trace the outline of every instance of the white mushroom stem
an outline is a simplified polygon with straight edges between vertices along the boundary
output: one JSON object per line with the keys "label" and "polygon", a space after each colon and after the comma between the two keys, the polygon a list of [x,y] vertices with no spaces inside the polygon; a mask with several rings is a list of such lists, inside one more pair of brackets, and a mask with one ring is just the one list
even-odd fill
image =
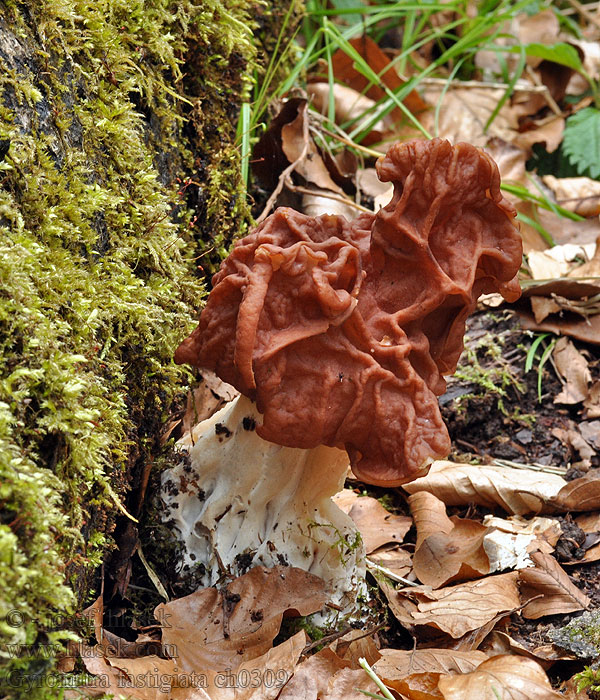
{"label": "white mushroom stem", "polygon": [[185,565],[191,566],[204,565],[203,585],[212,585],[223,579],[223,574],[237,576],[254,566],[284,564],[301,568],[324,579],[329,589],[333,603],[348,611],[354,606],[357,594],[364,588],[365,557],[361,539],[352,520],[330,500],[343,487],[349,458],[343,450],[322,446],[309,450],[279,446],[261,439],[254,429],[262,418],[250,399],[240,396],[209,418],[196,426],[178,443],[190,456],[163,476],[163,496],[168,509],[167,517],[174,522],[184,544]]}

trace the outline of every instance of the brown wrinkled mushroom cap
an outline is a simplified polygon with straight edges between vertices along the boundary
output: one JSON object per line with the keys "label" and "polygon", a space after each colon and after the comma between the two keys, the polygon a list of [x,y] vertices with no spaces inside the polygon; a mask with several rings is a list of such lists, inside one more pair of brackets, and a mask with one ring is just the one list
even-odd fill
{"label": "brown wrinkled mushroom cap", "polygon": [[436,139],[396,144],[377,164],[379,178],[394,183],[393,201],[375,215],[366,214],[351,223],[339,216],[309,217],[287,208],[280,208],[255,231],[238,242],[213,279],[213,288],[196,330],[178,348],[175,360],[211,369],[254,401],[264,418],[257,432],[262,438],[285,446],[311,448],[321,444],[346,448],[355,475],[369,484],[395,486],[419,476],[430,458],[446,457],[451,445],[436,398],[446,390],[443,375],[454,372],[462,348],[465,322],[480,294],[498,291],[509,301],[518,298],[520,290],[515,278],[521,262],[522,241],[513,221],[515,210],[501,195],[498,170],[489,156],[472,146]]}

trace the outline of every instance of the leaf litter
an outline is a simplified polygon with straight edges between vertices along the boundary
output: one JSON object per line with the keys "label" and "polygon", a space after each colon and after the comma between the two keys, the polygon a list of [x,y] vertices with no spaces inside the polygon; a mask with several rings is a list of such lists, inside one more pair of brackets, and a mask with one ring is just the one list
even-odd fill
{"label": "leaf litter", "polygon": [[[587,643],[600,601],[600,374],[596,347],[600,344],[600,224],[600,188],[580,130],[597,128],[587,89],[600,77],[599,28],[581,13],[586,39],[568,36],[553,9],[515,17],[496,41],[506,52],[478,50],[474,54],[475,78],[464,80],[446,64],[413,85],[412,76],[433,63],[439,47],[432,40],[406,58],[390,36],[380,45],[363,32],[313,67],[304,86],[272,104],[273,117],[253,148],[254,216],[261,221],[277,204],[290,204],[312,215],[342,212],[349,218],[385,205],[391,192],[374,177],[374,160],[392,142],[428,132],[485,147],[498,162],[507,195],[518,209],[526,253],[522,272],[523,298],[511,306],[484,307],[470,320],[462,362],[441,401],[453,440],[453,459],[434,463],[428,475],[393,491],[364,487],[351,480],[336,500],[360,530],[370,563],[370,599],[355,629],[342,619],[322,637],[304,617],[328,608],[322,582],[292,567],[256,568],[222,588],[201,589],[156,607],[158,625],[134,629],[133,642],[101,627],[105,611],[97,600],[92,609],[96,642],[79,647],[87,673],[107,681],[109,691],[144,700],[224,700],[230,698],[360,698],[382,692],[360,664],[364,656],[384,684],[405,699],[485,700],[578,697],[573,672],[600,657],[600,650]],[[189,396],[186,409],[170,423],[163,440],[218,408],[231,391],[209,379]],[[575,177],[533,171],[530,163],[563,151],[563,159],[590,170]],[[508,50],[519,41],[525,50],[522,72],[508,92],[501,73],[519,66],[520,56]],[[579,644],[568,644],[569,626],[590,619]],[[443,26],[453,13],[440,11],[431,15],[432,25]],[[392,101],[382,109],[391,92],[405,94],[401,106]],[[147,678],[162,678],[161,687],[150,687]],[[297,631],[292,621],[301,621],[306,630]],[[366,76],[360,60],[372,69]]]}

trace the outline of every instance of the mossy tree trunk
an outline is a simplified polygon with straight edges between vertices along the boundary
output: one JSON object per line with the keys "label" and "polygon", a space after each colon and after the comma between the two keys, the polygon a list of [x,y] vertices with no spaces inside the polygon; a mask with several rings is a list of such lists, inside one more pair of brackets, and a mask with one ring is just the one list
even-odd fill
{"label": "mossy tree trunk", "polygon": [[[252,38],[253,21],[266,9],[252,0],[10,0],[0,6],[0,558],[0,643],[36,644],[59,637],[73,611],[90,602],[92,574],[110,548],[117,519],[126,519],[124,508],[138,510],[141,496],[126,497],[161,453],[160,435],[185,382],[185,373],[171,362],[175,346],[193,328],[203,293],[197,258],[202,250],[223,248],[249,221],[235,138],[237,116],[257,60]],[[33,668],[41,671],[53,661],[10,653],[0,646],[0,696],[55,697],[27,685]]]}

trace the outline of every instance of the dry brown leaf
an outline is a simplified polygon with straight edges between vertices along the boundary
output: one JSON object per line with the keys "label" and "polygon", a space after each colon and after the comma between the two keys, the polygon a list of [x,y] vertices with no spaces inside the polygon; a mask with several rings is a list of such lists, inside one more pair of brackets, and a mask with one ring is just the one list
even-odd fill
{"label": "dry brown leaf", "polygon": [[476,578],[489,573],[490,569],[489,559],[484,549],[483,540],[488,528],[475,521],[454,517],[450,519],[446,514],[444,503],[430,493],[423,491],[409,496],[409,505],[414,518],[417,531],[416,549],[413,558],[413,566],[415,574],[422,583],[437,588],[451,582]]}
{"label": "dry brown leaf", "polygon": [[[465,141],[484,148],[491,137],[496,137],[510,143],[514,140],[518,126],[516,117],[508,104],[504,105],[488,129],[484,130],[487,122],[492,113],[496,108],[503,94],[503,90],[482,87],[470,89],[450,89],[445,93],[439,113],[438,131],[435,135],[449,140],[454,143]],[[426,100],[435,105],[441,97],[441,90],[437,88],[428,88],[425,92]]]}
{"label": "dry brown leaf", "polygon": [[565,614],[587,608],[590,604],[590,599],[572,583],[567,574],[552,556],[539,552],[530,554],[536,568],[523,569],[519,571],[522,597],[526,600],[540,596],[525,605],[522,611],[522,616],[528,619],[537,619],[546,615]]}
{"label": "dry brown leaf", "polygon": [[329,648],[325,648],[299,664],[293,676],[282,690],[279,700],[316,700],[324,695],[327,691],[331,677],[339,671],[350,666],[349,662],[342,659]]}
{"label": "dry brown leaf", "polygon": [[495,618],[500,613],[508,613],[521,605],[517,585],[518,573],[510,572],[472,582],[468,582],[434,591],[429,586],[421,586],[386,592],[392,612],[402,624],[415,625],[428,625],[439,629],[457,639],[469,632],[480,628]]}
{"label": "dry brown leaf", "polygon": [[545,320],[540,323],[536,323],[532,313],[519,308],[518,311],[523,329],[536,331],[549,332],[559,335],[567,335],[575,339],[585,342],[600,345],[600,315],[595,315],[585,319],[570,321],[572,320],[561,319],[557,321]]}
{"label": "dry brown leaf", "polygon": [[297,568],[278,566],[271,569],[257,567],[233,581],[222,592],[212,588],[203,589],[183,598],[157,606],[155,613],[156,618],[167,622],[162,629],[162,642],[177,649],[179,666],[185,671],[192,671],[199,668],[221,670],[238,666],[267,652],[279,630],[283,614],[287,610],[297,610],[302,616],[321,610],[327,599],[322,580]]}
{"label": "dry brown leaf", "polygon": [[[531,153],[531,149],[534,144],[543,144],[544,148],[550,153],[556,150],[563,140],[565,121],[563,117],[556,115],[549,119],[545,119],[539,124],[532,123],[533,128],[519,133],[514,137],[514,144],[522,149],[526,156]],[[545,97],[541,96],[543,101],[545,102]],[[582,214],[581,212],[576,212]]]}
{"label": "dry brown leaf", "polygon": [[536,323],[540,323],[548,316],[553,313],[557,313],[561,310],[561,306],[553,298],[538,296],[532,296],[529,298]]}
{"label": "dry brown leaf", "polygon": [[318,700],[362,700],[366,697],[363,691],[373,694],[378,693],[379,689],[366,673],[363,669],[353,669],[347,668],[341,670],[332,677],[330,681],[328,691]]}
{"label": "dry brown leaf", "polygon": [[589,394],[586,400],[584,400],[583,404],[586,410],[586,417],[590,419],[596,418],[600,418],[600,380],[596,380],[590,387]]}
{"label": "dry brown leaf", "polygon": [[[382,84],[391,90],[396,91],[406,83],[399,77],[389,58],[383,52],[376,43],[365,34],[360,37],[351,39],[349,43],[365,60],[373,71],[380,76]],[[378,102],[386,94],[384,88],[378,85],[369,85],[369,80],[362,75],[356,68],[353,59],[340,49],[332,57],[333,72],[338,81],[362,93],[366,91],[366,96]],[[402,100],[409,111],[416,114],[425,110],[428,106],[419,95],[414,89]],[[405,119],[403,111],[396,107],[391,114],[395,121]]]}
{"label": "dry brown leaf", "polygon": [[595,451],[587,442],[576,427],[567,429],[559,428],[553,428],[550,433],[562,442],[570,447],[579,454],[580,460],[577,464],[587,470],[591,465],[591,458],[595,455]]}
{"label": "dry brown leaf", "polygon": [[366,195],[373,198],[373,210],[377,211],[387,205],[391,200],[393,193],[393,184],[381,182],[377,176],[375,168],[365,168],[357,170],[356,176],[357,180],[357,187]]}
{"label": "dry brown leaf", "polygon": [[597,216],[600,212],[600,182],[585,177],[563,178],[557,178],[551,175],[542,176],[543,183],[552,190],[557,203],[564,208],[585,217]]}
{"label": "dry brown leaf", "polygon": [[299,107],[297,117],[292,121],[284,125],[281,129],[281,144],[283,152],[290,163],[296,162],[295,171],[306,180],[314,184],[321,189],[330,190],[339,194],[344,195],[343,191],[332,179],[308,131],[308,116],[307,112],[308,106],[306,102]]}
{"label": "dry brown leaf", "polygon": [[570,511],[583,512],[596,510],[600,508],[600,470],[596,469],[581,477],[568,482],[551,501],[551,505],[562,511]]}
{"label": "dry brown leaf", "polygon": [[542,665],[547,670],[554,661],[565,660],[570,660],[576,657],[551,644],[536,647],[532,649],[527,648],[513,639],[507,634],[498,630],[493,630],[485,639],[479,648],[481,652],[484,652],[489,658],[505,654],[511,654],[523,656],[533,659]]}
{"label": "dry brown leaf", "polygon": [[412,519],[407,516],[394,515],[385,509],[375,498],[365,496],[357,499],[350,508],[349,514],[356,525],[362,537],[367,555],[383,545],[390,543],[401,543],[406,533],[412,525]]}
{"label": "dry brown leaf", "polygon": [[556,343],[553,353],[554,364],[563,384],[561,392],[554,399],[554,403],[571,404],[581,403],[588,397],[588,386],[592,380],[587,360],[575,347],[569,339],[562,337]]}
{"label": "dry brown leaf", "polygon": [[246,661],[233,670],[228,668],[218,672],[209,670],[201,673],[206,695],[198,697],[189,694],[188,688],[173,692],[171,700],[209,700],[274,700],[285,686],[297,667],[300,656],[306,644],[307,638],[305,632],[301,631],[281,644],[268,650],[266,654],[254,659]]}
{"label": "dry brown leaf", "polygon": [[375,664],[374,669],[379,676],[387,683],[391,680],[397,680],[411,674],[422,673],[439,673],[443,674],[460,673],[467,673],[473,670],[489,657],[481,651],[459,651],[452,649],[443,649],[429,648],[404,651],[406,650],[386,649],[381,650],[381,659]]}
{"label": "dry brown leaf", "polygon": [[342,200],[341,196],[335,199],[328,195],[329,191],[310,187],[311,193],[305,192],[302,197],[302,212],[307,216],[311,216],[316,217],[324,214],[344,216],[348,221],[356,218],[360,211],[350,203]]}
{"label": "dry brown leaf", "polygon": [[587,513],[577,516],[574,520],[578,527],[579,527],[587,534],[600,532],[600,515],[599,511],[594,513]]}
{"label": "dry brown leaf", "polygon": [[370,665],[374,664],[382,657],[371,634],[366,634],[364,630],[352,630],[342,637],[336,640],[332,643],[331,648],[340,658],[350,663],[350,667],[356,669],[360,668],[359,660],[364,657]]}
{"label": "dry brown leaf", "polygon": [[546,673],[540,665],[534,661],[521,656],[506,655],[495,657],[484,662],[475,670],[467,674],[442,676],[438,684],[444,700],[558,700],[563,697],[552,689]]}
{"label": "dry brown leaf", "polygon": [[428,475],[406,484],[401,487],[411,494],[421,491],[432,493],[448,505],[467,505],[471,503],[489,507],[501,506],[509,514],[539,513],[547,501],[556,495],[566,483],[562,477],[552,474],[524,469],[461,464],[440,460],[433,463]]}
{"label": "dry brown leaf", "polygon": [[[371,111],[376,102],[350,87],[336,83],[333,87],[333,93],[336,124],[341,125],[348,121],[352,120],[360,115],[364,115],[353,124],[353,128],[369,122],[372,115]],[[328,111],[330,87],[328,83],[309,83],[306,88],[315,109],[320,113],[326,115]],[[382,136],[386,130],[385,122],[381,120],[373,124],[370,131],[376,136]]]}
{"label": "dry brown leaf", "polygon": [[336,699],[361,700],[366,696],[358,691],[358,687],[374,694],[378,689],[362,669],[355,669],[349,661],[342,659],[330,649],[326,648],[309,658],[298,666],[292,678],[282,690],[279,700],[332,700]]}
{"label": "dry brown leaf", "polygon": [[138,658],[108,658],[108,663],[122,673],[116,686],[111,686],[111,691],[118,694],[130,695],[141,700],[162,700],[166,697],[171,697],[171,690],[178,682],[187,685],[194,681],[190,676],[178,677],[177,663],[172,659],[163,659],[157,656],[145,656]]}
{"label": "dry brown leaf", "polygon": [[203,370],[197,387],[188,393],[185,413],[183,419],[183,432],[189,432],[197,423],[210,417],[227,403],[235,398],[239,393],[234,387],[224,382],[209,370]]}
{"label": "dry brown leaf", "polygon": [[369,561],[387,569],[397,576],[404,578],[412,571],[412,556],[404,549],[395,545],[388,545],[374,551],[369,557]]}
{"label": "dry brown leaf", "polygon": [[406,700],[442,700],[443,697],[438,689],[439,673],[426,672],[424,673],[414,673],[391,680],[385,680],[386,685],[400,694],[400,698],[406,698]]}

